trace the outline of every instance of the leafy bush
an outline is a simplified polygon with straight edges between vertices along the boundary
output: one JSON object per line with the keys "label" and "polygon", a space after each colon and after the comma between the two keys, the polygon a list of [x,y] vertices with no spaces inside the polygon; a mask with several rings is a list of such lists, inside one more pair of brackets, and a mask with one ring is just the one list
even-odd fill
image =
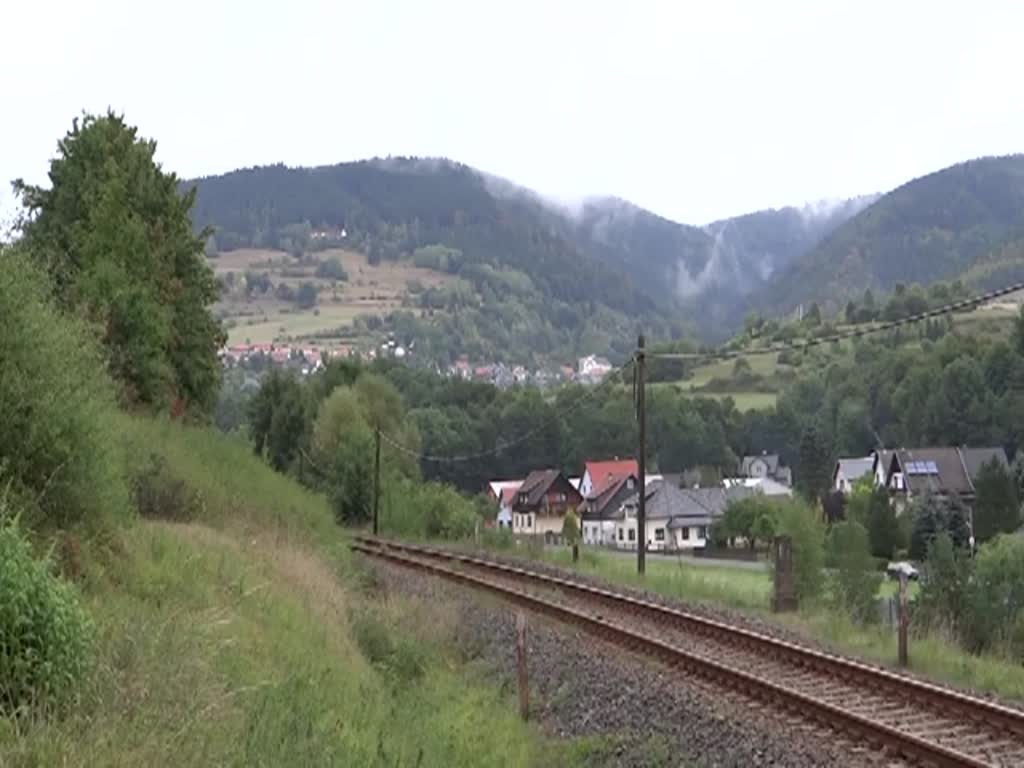
{"label": "leafy bush", "polygon": [[427,666],[427,658],[426,649],[409,640],[396,628],[390,626],[367,609],[353,614],[352,622],[355,638],[360,649],[370,662],[402,684],[413,682],[421,678]]}
{"label": "leafy bush", "polygon": [[183,480],[175,475],[164,457],[156,453],[151,453],[144,467],[133,480],[137,511],[144,517],[161,518],[179,522],[191,521],[202,517],[205,506],[204,500],[200,492],[192,488]]}
{"label": "leafy bush", "polygon": [[973,562],[962,549],[956,547],[948,534],[942,531],[932,539],[924,565],[919,597],[915,602],[915,624],[921,627],[945,631],[959,637],[962,622],[967,615],[969,585],[972,578]]}
{"label": "leafy bush", "polygon": [[29,514],[40,513],[46,522],[58,525],[128,513],[129,495],[115,422],[116,404],[113,385],[106,372],[104,360],[88,326],[74,318],[62,315],[51,302],[47,278],[14,248],[0,249],[0,437],[0,467],[15,496],[24,502]]}
{"label": "leafy bush", "polygon": [[825,527],[815,510],[804,502],[797,500],[793,500],[787,503],[780,505],[776,525],[777,534],[790,537],[792,544],[794,576],[794,583],[798,599],[802,602],[813,600],[820,595],[823,580]]}
{"label": "leafy bush", "polygon": [[348,281],[348,275],[341,262],[337,257],[331,257],[319,264],[315,273],[317,277],[334,281]]}
{"label": "leafy bush", "polygon": [[[33,557],[31,546],[15,520],[0,521],[0,712],[7,714],[23,712],[30,707],[60,705],[73,694],[75,687],[91,666],[94,648],[94,626],[72,587],[54,574],[48,559],[40,560]],[[6,517],[6,502],[0,501],[0,518]]]}
{"label": "leafy bush", "polygon": [[882,575],[877,571],[869,547],[868,531],[858,522],[842,522],[833,525],[828,538],[829,557],[834,569],[831,579],[831,600],[834,606],[857,622],[866,623],[876,618],[875,602]]}
{"label": "leafy bush", "polygon": [[981,547],[974,563],[974,577],[969,587],[967,604],[968,618],[963,627],[964,641],[973,651],[996,647],[1015,659],[1024,659],[1024,565],[1024,539],[1014,536],[1001,536]]}

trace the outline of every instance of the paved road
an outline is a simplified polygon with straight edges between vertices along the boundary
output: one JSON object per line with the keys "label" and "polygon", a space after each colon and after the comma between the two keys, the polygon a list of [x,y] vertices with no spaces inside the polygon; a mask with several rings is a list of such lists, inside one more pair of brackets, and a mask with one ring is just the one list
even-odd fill
{"label": "paved road", "polygon": [[[645,553],[649,560],[664,560],[702,567],[721,567],[754,571],[768,571],[768,564],[763,561],[729,560],[697,557],[675,553],[649,552]],[[636,560],[636,550],[622,550],[602,547],[596,550],[614,556],[632,559]],[[557,546],[552,546],[547,549],[562,549]]]}

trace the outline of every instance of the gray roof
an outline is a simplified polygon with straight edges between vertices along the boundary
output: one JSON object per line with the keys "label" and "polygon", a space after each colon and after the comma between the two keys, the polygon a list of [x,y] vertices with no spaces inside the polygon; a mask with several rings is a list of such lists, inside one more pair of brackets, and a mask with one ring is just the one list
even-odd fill
{"label": "gray roof", "polygon": [[749,475],[750,467],[754,461],[761,460],[765,462],[768,468],[769,473],[773,474],[778,471],[780,460],[778,454],[769,454],[766,453],[758,455],[748,455],[743,457],[742,464],[742,470],[745,475]]}
{"label": "gray roof", "polygon": [[957,448],[947,447],[930,447],[914,449],[900,449],[895,451],[894,462],[898,462],[899,468],[903,473],[905,486],[911,493],[948,493],[969,494],[974,491]]}
{"label": "gray roof", "polygon": [[[654,481],[646,487],[646,516],[648,520],[670,520],[669,528],[681,525],[708,525],[722,515],[730,502],[752,495],[752,490],[745,488],[723,488],[681,489],[662,481]],[[636,505],[638,499],[638,494],[634,494],[624,503]]]}
{"label": "gray roof", "polygon": [[873,469],[874,459],[873,455],[862,458],[841,458],[837,460],[836,473],[841,471],[846,478],[852,482],[862,477],[871,473]]}
{"label": "gray roof", "polygon": [[987,448],[970,448],[964,447],[959,450],[965,467],[972,483],[976,480],[982,466],[994,460],[1000,464],[1005,469],[1009,469],[1009,463],[1003,447]]}

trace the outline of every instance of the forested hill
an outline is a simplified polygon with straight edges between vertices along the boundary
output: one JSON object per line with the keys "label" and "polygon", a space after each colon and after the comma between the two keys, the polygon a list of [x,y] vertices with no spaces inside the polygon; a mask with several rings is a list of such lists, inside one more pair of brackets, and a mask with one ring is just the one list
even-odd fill
{"label": "forested hill", "polygon": [[[388,158],[311,168],[288,168],[282,165],[246,169],[184,183],[199,187],[194,217],[197,227],[213,225],[218,250],[253,247],[289,249],[296,238],[307,237],[310,230],[345,232],[344,245],[366,253],[373,260],[420,259],[472,283],[480,302],[463,313],[458,327],[447,317],[435,319],[444,334],[467,338],[466,327],[474,325],[480,354],[501,355],[502,349],[527,347],[541,355],[604,353],[616,357],[629,350],[640,323],[652,338],[666,338],[694,331],[705,337],[728,335],[742,316],[738,303],[863,205],[852,200],[824,211],[809,208],[766,211],[699,227],[680,224],[616,198],[589,199],[578,211],[558,206],[517,185],[454,162],[437,159]],[[411,322],[406,317],[398,325],[407,331]],[[419,326],[415,334],[422,339],[426,330]]]}
{"label": "forested hill", "polygon": [[755,303],[770,314],[791,309],[802,302],[817,301],[836,308],[849,299],[859,297],[867,288],[888,293],[899,283],[928,283],[961,279],[982,289],[1024,278],[1024,155],[984,158],[962,163],[914,180],[886,194],[843,225],[799,259],[755,298]]}
{"label": "forested hill", "polygon": [[[452,161],[388,158],[307,169],[273,166],[247,169],[187,183],[197,185],[196,226],[214,225],[217,248],[226,251],[240,246],[285,248],[298,227],[344,234],[344,246],[366,253],[372,262],[412,259],[418,264],[456,275],[475,289],[474,295],[454,294],[444,301],[448,313],[432,324],[445,326],[433,336],[453,338],[450,351],[519,362],[531,356],[566,359],[577,354],[596,353],[622,358],[631,348],[641,323],[653,337],[679,336],[684,330],[683,319],[668,297],[640,290],[629,275],[591,254],[580,239],[568,214],[533,193]],[[421,340],[432,333],[418,318],[393,318],[400,331]]]}

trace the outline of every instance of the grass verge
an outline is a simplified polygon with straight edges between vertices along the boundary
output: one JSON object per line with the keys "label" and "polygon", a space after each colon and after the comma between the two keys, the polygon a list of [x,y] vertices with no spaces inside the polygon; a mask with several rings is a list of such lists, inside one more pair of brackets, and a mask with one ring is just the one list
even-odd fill
{"label": "grass verge", "polygon": [[157,422],[130,420],[124,425],[133,445],[160,453],[177,476],[187,479],[203,499],[201,518],[185,524],[149,519],[81,543],[81,588],[99,630],[98,665],[64,716],[0,721],[0,764],[16,766],[82,765],[269,766],[519,766],[580,764],[588,745],[551,740],[518,719],[515,701],[477,673],[470,673],[455,650],[453,619],[430,607],[382,597],[349,555],[324,503],[263,466],[244,446],[216,434]]}

